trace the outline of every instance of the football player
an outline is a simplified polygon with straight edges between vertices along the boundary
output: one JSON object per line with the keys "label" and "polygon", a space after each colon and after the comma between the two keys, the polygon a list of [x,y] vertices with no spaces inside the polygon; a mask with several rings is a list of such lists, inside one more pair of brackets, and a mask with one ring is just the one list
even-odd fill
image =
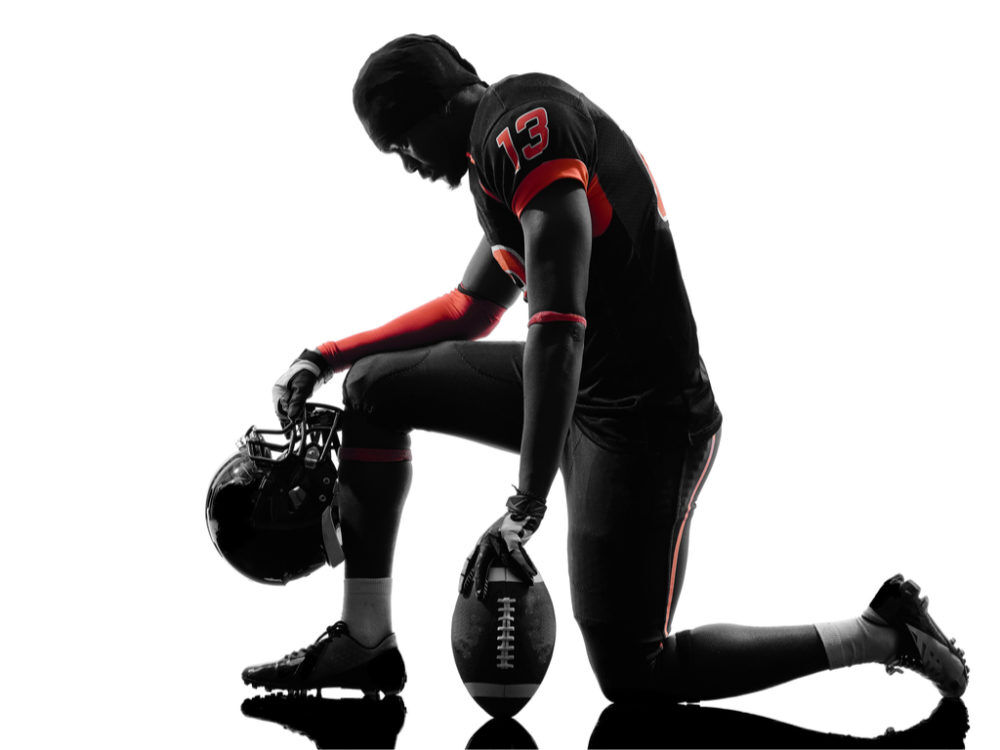
{"label": "football player", "polygon": [[[928,677],[946,696],[961,696],[968,677],[963,655],[932,621],[917,586],[897,575],[886,582],[861,616],[834,623],[785,627],[706,626],[673,634],[670,625],[681,591],[695,505],[719,451],[721,417],[699,349],[696,328],[662,201],[642,154],[608,114],[569,84],[544,74],[516,75],[487,86],[454,47],[436,36],[407,35],[389,42],[366,60],[354,88],[354,107],[377,148],[399,157],[407,171],[457,187],[465,174],[484,234],[457,288],[380,328],[304,350],[273,388],[278,416],[295,420],[317,384],[350,367],[344,383],[345,420],[338,495],[346,578],[342,619],[311,645],[279,661],[244,671],[247,683],[276,688],[350,687],[394,693],[405,680],[390,618],[391,569],[398,522],[410,481],[409,432],[416,428],[460,436],[521,454],[517,483],[501,517],[485,532],[466,565],[461,592],[483,596],[489,566],[498,556],[530,579],[534,567],[522,547],[539,528],[557,469],[563,473],[568,504],[569,566],[573,609],[601,689],[610,700],[659,696],[682,702],[743,694],[826,669],[866,662],[909,667]],[[524,343],[477,342],[521,296],[528,306],[528,329]]]}

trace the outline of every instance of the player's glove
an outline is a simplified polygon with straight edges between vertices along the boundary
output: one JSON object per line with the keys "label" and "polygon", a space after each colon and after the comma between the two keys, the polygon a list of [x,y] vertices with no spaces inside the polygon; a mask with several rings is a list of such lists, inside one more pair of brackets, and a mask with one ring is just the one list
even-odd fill
{"label": "player's glove", "polygon": [[276,413],[283,425],[296,421],[302,416],[305,402],[312,394],[317,382],[325,382],[332,376],[332,370],[324,357],[317,350],[307,350],[303,351],[284,374],[277,380],[272,389],[272,397]]}
{"label": "player's glove", "polygon": [[538,528],[546,510],[546,505],[543,499],[520,492],[509,498],[507,504],[508,512],[490,526],[480,538],[475,548],[466,561],[460,579],[460,594],[467,598],[473,591],[480,600],[485,599],[488,591],[488,572],[497,562],[512,569],[518,576],[531,585],[538,570],[522,547]]}

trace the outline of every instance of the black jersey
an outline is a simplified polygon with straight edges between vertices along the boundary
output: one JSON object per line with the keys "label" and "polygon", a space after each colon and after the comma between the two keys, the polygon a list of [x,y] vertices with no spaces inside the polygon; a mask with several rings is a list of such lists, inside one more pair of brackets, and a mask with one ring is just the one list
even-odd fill
{"label": "black jersey", "polygon": [[607,444],[633,443],[636,435],[696,441],[719,428],[721,419],[699,351],[695,325],[662,201],[644,160],[627,136],[608,115],[579,92],[557,78],[540,74],[511,76],[488,88],[477,110],[470,135],[470,183],[481,224],[497,261],[520,288],[525,286],[523,235],[518,218],[531,199],[552,182],[562,179],[578,180],[586,191],[591,214],[593,239],[586,310],[587,328],[576,412],[595,438]]}

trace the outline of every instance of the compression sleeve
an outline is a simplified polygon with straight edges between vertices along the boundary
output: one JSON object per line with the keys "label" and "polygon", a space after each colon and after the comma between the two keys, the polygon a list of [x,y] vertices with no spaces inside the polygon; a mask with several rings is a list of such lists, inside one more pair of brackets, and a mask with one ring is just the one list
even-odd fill
{"label": "compression sleeve", "polygon": [[317,348],[331,365],[335,373],[344,370],[363,357],[382,352],[405,350],[449,340],[469,340],[483,337],[495,328],[506,308],[487,300],[469,295],[460,287],[407,313],[378,328],[339,340],[324,343]]}

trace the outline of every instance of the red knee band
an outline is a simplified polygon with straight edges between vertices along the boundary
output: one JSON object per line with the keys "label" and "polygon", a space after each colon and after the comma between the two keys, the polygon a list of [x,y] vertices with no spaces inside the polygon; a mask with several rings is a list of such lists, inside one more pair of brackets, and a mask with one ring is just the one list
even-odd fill
{"label": "red knee band", "polygon": [[529,320],[528,326],[542,323],[559,322],[566,322],[577,323],[586,328],[586,319],[582,316],[574,314],[561,313],[552,311],[541,311],[532,316]]}
{"label": "red knee band", "polygon": [[378,463],[412,461],[412,456],[410,449],[356,448],[350,447],[340,447],[339,456],[341,461],[373,462]]}

